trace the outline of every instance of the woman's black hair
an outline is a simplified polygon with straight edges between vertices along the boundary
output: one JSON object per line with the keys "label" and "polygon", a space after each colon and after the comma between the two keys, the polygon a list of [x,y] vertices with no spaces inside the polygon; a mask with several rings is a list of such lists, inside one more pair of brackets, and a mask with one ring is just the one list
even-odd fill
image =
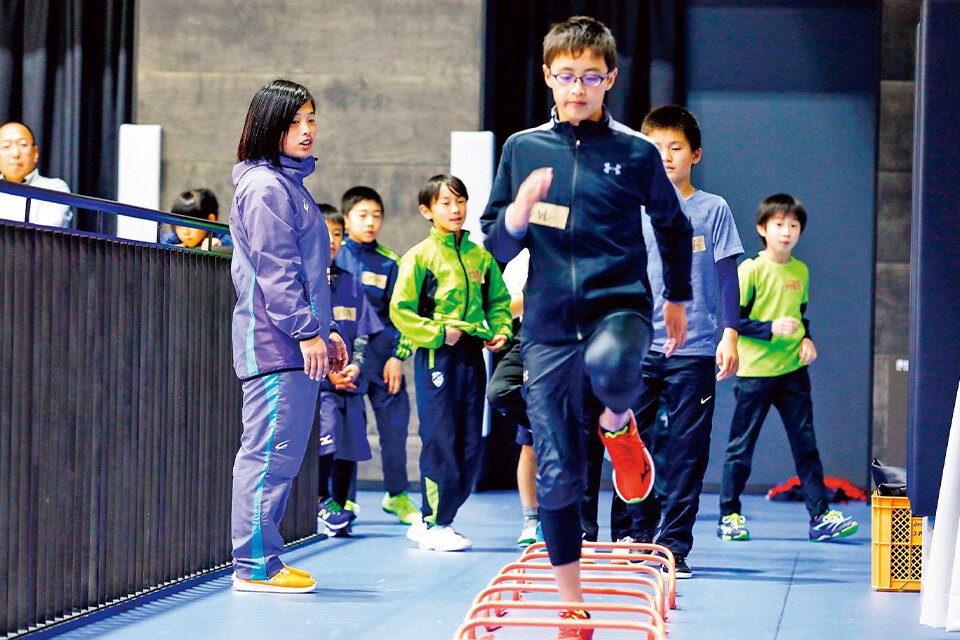
{"label": "woman's black hair", "polygon": [[279,166],[280,149],[291,124],[300,108],[308,102],[315,107],[314,97],[304,86],[288,80],[276,79],[260,88],[252,99],[238,146],[237,155],[238,161],[268,159],[274,166]]}

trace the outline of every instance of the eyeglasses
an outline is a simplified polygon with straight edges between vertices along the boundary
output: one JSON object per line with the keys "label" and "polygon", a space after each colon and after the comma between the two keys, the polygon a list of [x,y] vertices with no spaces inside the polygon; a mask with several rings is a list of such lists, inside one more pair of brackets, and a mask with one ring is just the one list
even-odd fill
{"label": "eyeglasses", "polygon": [[597,74],[587,74],[580,76],[568,72],[564,72],[557,74],[551,71],[548,72],[562,85],[571,85],[578,81],[585,87],[597,87],[611,75],[609,73],[603,75]]}

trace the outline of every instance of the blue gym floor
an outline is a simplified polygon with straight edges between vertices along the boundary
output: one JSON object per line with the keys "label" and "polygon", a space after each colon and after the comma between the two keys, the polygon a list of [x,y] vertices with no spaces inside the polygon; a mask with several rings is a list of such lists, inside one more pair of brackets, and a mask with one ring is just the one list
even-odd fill
{"label": "blue gym floor", "polygon": [[[474,549],[461,553],[420,552],[404,535],[406,529],[379,509],[381,493],[361,492],[358,502],[363,509],[351,539],[322,540],[296,549],[283,556],[286,563],[311,572],[321,587],[313,594],[283,596],[234,592],[226,575],[56,636],[69,639],[140,640],[158,638],[321,640],[339,638],[354,640],[450,639],[474,596],[503,565],[516,559],[519,505],[516,492],[493,492],[472,495],[458,516],[456,528],[474,541]],[[917,593],[882,593],[870,589],[870,513],[867,503],[853,503],[840,507],[860,521],[860,533],[835,543],[808,543],[803,503],[774,503],[757,496],[746,496],[743,503],[753,538],[750,542],[721,542],[716,538],[717,496],[705,494],[695,532],[696,544],[688,560],[696,577],[678,582],[677,608],[668,614],[667,628],[669,640],[748,639],[797,640],[821,639],[856,640],[881,638],[923,640],[959,637],[917,624],[920,602]],[[552,630],[501,631],[497,635],[504,638],[552,638]],[[609,492],[601,500],[601,539],[608,535]],[[609,640],[640,636],[597,631],[595,640]]]}

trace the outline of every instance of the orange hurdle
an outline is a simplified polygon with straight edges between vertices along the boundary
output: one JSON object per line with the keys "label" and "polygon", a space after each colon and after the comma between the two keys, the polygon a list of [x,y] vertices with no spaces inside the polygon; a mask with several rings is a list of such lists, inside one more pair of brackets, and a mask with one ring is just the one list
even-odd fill
{"label": "orange hurdle", "polygon": [[[514,618],[495,620],[500,627],[531,627],[634,630],[646,632],[648,640],[666,640],[662,619],[659,625],[648,622],[629,620],[608,620],[598,619],[578,620],[538,618]],[[511,609],[534,610],[560,610],[578,609],[590,612],[612,612],[635,613],[642,609],[636,605],[607,603],[565,602],[539,602],[519,601],[505,605]],[[471,608],[464,623],[455,631],[454,640],[477,640],[476,629],[491,622],[490,616],[477,617],[479,613],[505,606],[501,603],[485,602]],[[480,640],[486,640],[494,636],[483,635]]]}
{"label": "orange hurdle", "polygon": [[[639,584],[650,587],[654,592],[657,607],[661,612],[662,617],[665,617],[667,605],[665,594],[665,579],[658,569],[646,566],[600,565],[588,564],[581,566],[581,570],[590,572],[603,571],[610,571],[620,575],[581,575],[581,582],[606,583],[628,583]],[[505,565],[493,580],[512,578],[521,581],[553,582],[553,566],[547,563],[527,562],[518,562]],[[547,575],[538,575],[527,573],[528,570],[544,571]],[[645,573],[649,575],[644,577],[629,574]]]}
{"label": "orange hurdle", "polygon": [[[489,586],[479,593],[469,611],[466,620],[471,617],[470,612],[480,611],[477,606],[486,602],[507,602],[506,606],[498,607],[489,611],[498,617],[504,616],[512,603],[520,602],[518,598],[506,601],[499,597],[506,593],[510,593],[516,596],[518,591],[538,593],[558,593],[558,588],[554,585],[528,585],[524,586],[499,584]],[[660,630],[665,632],[663,619],[657,610],[652,598],[649,593],[636,589],[587,586],[582,586],[583,594],[624,596],[633,597],[646,601],[641,605],[632,605],[636,611],[647,615],[651,623]],[[488,631],[492,631],[501,626],[498,621],[488,615],[486,619],[493,624],[484,625]],[[478,614],[474,617],[480,618]]]}
{"label": "orange hurdle", "polygon": [[[580,565],[583,594],[636,598],[642,603],[574,602],[549,602],[522,599],[525,593],[559,593],[544,542],[538,542],[528,546],[517,561],[506,565],[474,599],[462,623],[455,632],[454,640],[478,640],[476,629],[483,626],[487,631],[479,640],[493,640],[493,631],[506,627],[527,627],[634,630],[646,632],[648,640],[666,640],[665,620],[667,609],[676,607],[676,581],[675,558],[667,547],[648,543],[599,543],[584,541],[582,545]],[[552,610],[558,612],[574,609],[589,611],[640,614],[641,620],[588,619],[584,620],[531,617],[504,618],[509,611]]]}

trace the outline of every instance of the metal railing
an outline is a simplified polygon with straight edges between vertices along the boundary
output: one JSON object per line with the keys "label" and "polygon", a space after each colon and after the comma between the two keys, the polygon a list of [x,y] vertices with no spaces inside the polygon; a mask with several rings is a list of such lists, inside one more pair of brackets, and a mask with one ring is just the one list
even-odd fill
{"label": "metal railing", "polygon": [[215,233],[228,232],[228,226],[224,224],[160,211],[89,196],[85,196],[0,180],[0,192],[22,197],[26,200],[25,205],[25,222],[30,224],[30,209],[33,200],[41,200],[69,206],[75,209],[93,211],[98,214],[97,234],[104,235],[104,214],[124,215],[159,223],[203,229]]}
{"label": "metal railing", "polygon": [[[231,555],[230,518],[232,467],[241,429],[241,389],[232,368],[230,326],[235,297],[226,256],[119,239],[92,233],[0,221],[0,540],[0,637],[44,634],[98,614],[109,607],[151,597],[206,575],[213,576],[228,570]],[[220,231],[221,225],[98,199],[0,182],[0,191],[91,210]],[[316,536],[317,446],[313,437],[300,475],[294,485],[281,530],[286,540],[305,540]]]}

